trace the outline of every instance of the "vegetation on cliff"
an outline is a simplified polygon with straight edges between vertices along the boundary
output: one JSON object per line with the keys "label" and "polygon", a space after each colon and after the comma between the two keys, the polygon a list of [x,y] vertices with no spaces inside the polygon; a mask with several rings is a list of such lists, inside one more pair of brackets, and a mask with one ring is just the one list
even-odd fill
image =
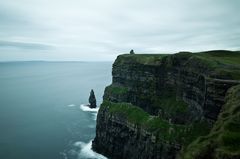
{"label": "vegetation on cliff", "polygon": [[192,141],[198,137],[198,136],[205,135],[209,132],[210,128],[210,124],[206,121],[195,122],[187,125],[174,124],[169,121],[165,120],[158,116],[153,116],[149,114],[142,109],[129,103],[116,103],[104,100],[100,108],[100,111],[104,110],[108,111],[110,115],[116,116],[120,116],[123,118],[128,122],[134,124],[139,128],[143,129],[156,136],[156,142],[167,141],[173,143],[182,144],[186,146],[187,145]]}
{"label": "vegetation on cliff", "polygon": [[186,115],[188,108],[188,104],[186,103],[182,100],[177,98],[175,94],[171,94],[170,96],[169,93],[167,97],[167,95],[165,95],[158,97],[152,97],[153,103],[154,101],[154,106],[155,106],[161,109],[161,112],[159,112],[159,115],[164,116],[166,118],[170,118],[172,116],[181,114]]}
{"label": "vegetation on cliff", "polygon": [[196,66],[198,62],[199,64],[197,65],[206,65],[205,69],[210,69],[217,76],[221,78],[222,77],[229,76],[233,79],[238,80],[240,79],[240,51],[236,51],[216,50],[212,50],[214,51],[209,51],[196,53],[186,52],[180,52],[176,54],[172,55],[166,54],[126,54],[120,55],[116,61],[117,65],[125,63],[136,63],[148,65],[158,65],[162,62],[165,61],[169,61],[173,62],[172,58],[176,57],[179,59],[187,59],[186,65],[192,64]]}
{"label": "vegetation on cliff", "polygon": [[98,116],[96,134],[93,144],[94,149],[112,158],[148,159],[153,158],[159,159],[164,158],[204,159],[204,158],[215,159],[236,159],[240,157],[240,114],[240,86],[230,89],[226,98],[227,103],[224,102],[225,95],[228,89],[240,83],[240,52],[234,51],[215,50],[211,51],[197,53],[183,52],[171,55],[163,54],[126,54],[118,56],[113,65],[113,83],[105,89],[104,96],[104,100],[100,108]]}
{"label": "vegetation on cliff", "polygon": [[109,94],[116,95],[121,95],[127,93],[128,89],[126,87],[120,86],[109,85],[109,87],[108,85],[105,89],[105,92],[108,92]]}
{"label": "vegetation on cliff", "polygon": [[136,63],[148,65],[158,65],[161,61],[162,58],[168,55],[169,54],[123,54],[125,55],[121,55],[116,58],[119,58],[115,61],[118,62],[115,64],[130,63]]}
{"label": "vegetation on cliff", "polygon": [[184,59],[185,63],[183,63],[184,65],[191,66],[193,66],[188,68],[191,69],[199,69],[202,67],[212,73],[212,77],[221,78],[230,78],[234,80],[239,80],[240,78],[240,51],[232,51],[218,50],[214,50],[212,51],[202,52],[196,53],[186,52],[182,52],[172,55],[166,57],[162,60],[170,61],[170,67],[172,66],[171,63],[175,61],[172,59],[178,59],[178,62],[180,59]]}
{"label": "vegetation on cliff", "polygon": [[183,156],[184,159],[194,159],[192,158],[203,159],[207,158],[210,159],[234,159],[240,157],[240,84],[230,89],[227,94],[226,99],[226,103],[223,107],[222,111],[219,115],[218,119],[210,133],[206,136],[201,137],[199,138],[191,144],[189,146],[185,152]]}

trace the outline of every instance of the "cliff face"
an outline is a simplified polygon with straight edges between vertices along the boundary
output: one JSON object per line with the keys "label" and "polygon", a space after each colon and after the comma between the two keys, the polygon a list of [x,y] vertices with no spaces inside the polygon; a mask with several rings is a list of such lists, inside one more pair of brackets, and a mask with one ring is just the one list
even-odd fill
{"label": "cliff face", "polygon": [[[112,73],[113,77],[113,84],[105,89],[104,100],[107,100],[115,102],[128,102],[133,104],[139,106],[152,115],[163,114],[167,118],[175,122],[183,123],[188,121],[197,120],[203,117],[213,120],[216,120],[219,111],[224,102],[224,97],[227,89],[239,82],[232,80],[235,78],[230,74],[216,69],[217,62],[208,59],[204,59],[201,54],[197,56],[190,53],[181,53],[170,56],[156,55],[125,55],[119,56],[113,65],[113,69]],[[177,100],[172,106],[174,108],[176,103],[183,105],[184,101],[188,106],[186,112],[181,112],[181,110],[176,110],[177,112],[166,110],[170,108],[163,108],[166,104],[164,101],[168,102],[170,100]],[[226,54],[226,52],[221,52],[218,54]],[[167,98],[174,98],[168,100]]]}
{"label": "cliff face", "polygon": [[[98,130],[99,132],[96,138],[93,143],[94,150],[112,158],[120,159],[129,158],[137,158],[141,159],[154,158],[158,159],[164,156],[167,158],[173,158],[169,156],[172,156],[170,152],[177,153],[173,145],[169,146],[170,149],[169,152],[162,149],[164,143],[160,144],[156,144],[155,141],[154,136],[140,128],[137,125],[127,122],[127,120],[117,115],[113,115],[115,116],[110,115],[107,109],[104,109],[99,116],[98,126]],[[164,145],[165,149],[169,149],[167,145]],[[179,149],[176,144],[176,149],[179,150]],[[104,125],[100,124],[104,121]]]}
{"label": "cliff face", "polygon": [[209,134],[206,136],[201,137],[189,145],[187,149],[183,152],[181,157],[185,159],[193,159],[191,158],[204,159],[206,158],[211,159],[240,159],[240,85],[232,87],[227,93],[226,102],[223,107],[222,111],[219,115],[217,120]]}
{"label": "cliff face", "polygon": [[[130,158],[137,159],[148,159],[152,158],[157,159],[165,158],[168,159],[175,158],[176,153],[180,150],[180,145],[181,139],[173,139],[178,132],[174,132],[174,128],[170,127],[169,123],[163,121],[159,121],[150,116],[146,117],[143,111],[134,106],[130,105],[122,105],[110,103],[103,103],[100,110],[97,121],[97,134],[95,139],[93,142],[93,149],[98,152],[103,154],[111,158],[118,159]],[[161,129],[162,129],[161,135],[157,134],[156,129],[153,125],[158,123],[163,124]],[[117,107],[129,107],[125,112],[121,110],[113,110]],[[140,118],[134,119],[138,114]],[[108,105],[112,105],[110,109]],[[131,115],[127,114],[131,111]],[[183,131],[183,128],[178,128]]]}
{"label": "cliff face", "polygon": [[105,89],[104,98],[104,102],[100,108],[97,120],[96,137],[93,142],[93,149],[111,158],[138,158],[142,159],[159,158],[175,158],[179,151],[186,148],[189,143],[190,143],[201,135],[206,135],[217,118],[224,102],[226,91],[233,86],[239,84],[240,74],[239,67],[240,57],[238,52],[222,51],[213,51],[194,54],[186,52],[170,55],[119,55],[113,65],[113,83]]}

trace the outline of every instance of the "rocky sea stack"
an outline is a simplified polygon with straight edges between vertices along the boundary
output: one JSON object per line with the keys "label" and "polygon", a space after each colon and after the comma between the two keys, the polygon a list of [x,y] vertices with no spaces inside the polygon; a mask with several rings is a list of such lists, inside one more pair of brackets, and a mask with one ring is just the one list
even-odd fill
{"label": "rocky sea stack", "polygon": [[97,107],[96,103],[96,99],[93,89],[92,89],[90,93],[89,100],[89,107],[92,108],[96,108]]}
{"label": "rocky sea stack", "polygon": [[126,54],[118,56],[113,65],[112,74],[112,84],[105,89],[103,100],[97,117],[96,136],[93,142],[93,150],[106,156],[112,159],[201,159],[240,159],[240,52],[234,51],[215,50],[211,51],[195,53],[185,52],[170,55],[162,54]]}

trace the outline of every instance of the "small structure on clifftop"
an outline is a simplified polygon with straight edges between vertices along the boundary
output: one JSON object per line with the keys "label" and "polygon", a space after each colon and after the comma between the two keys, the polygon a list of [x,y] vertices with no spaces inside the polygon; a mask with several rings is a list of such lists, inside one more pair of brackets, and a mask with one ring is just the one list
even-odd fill
{"label": "small structure on clifftop", "polygon": [[132,50],[131,49],[130,54],[135,54],[134,50]]}
{"label": "small structure on clifftop", "polygon": [[89,100],[89,107],[92,108],[96,108],[96,100],[95,95],[93,89],[92,89],[90,93]]}

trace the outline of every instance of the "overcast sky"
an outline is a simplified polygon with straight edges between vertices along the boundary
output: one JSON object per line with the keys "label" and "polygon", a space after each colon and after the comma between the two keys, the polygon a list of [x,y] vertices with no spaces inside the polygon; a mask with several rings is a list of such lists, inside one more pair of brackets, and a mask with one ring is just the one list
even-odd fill
{"label": "overcast sky", "polygon": [[125,53],[133,49],[138,53],[172,53],[185,50],[192,51],[197,51],[215,49],[225,49],[240,50],[240,20],[239,16],[240,0],[0,0],[0,61],[13,60],[58,60],[105,61],[114,60],[118,54]]}

